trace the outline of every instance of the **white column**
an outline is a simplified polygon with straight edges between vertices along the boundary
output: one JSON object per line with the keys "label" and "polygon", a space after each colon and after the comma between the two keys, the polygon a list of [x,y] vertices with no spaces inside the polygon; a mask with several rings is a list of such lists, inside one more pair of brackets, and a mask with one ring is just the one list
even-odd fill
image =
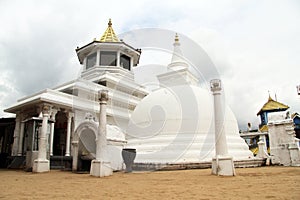
{"label": "white column", "polygon": [[[98,134],[96,140],[96,160],[104,160],[105,158],[105,152],[104,152],[106,145],[107,147],[106,134],[106,123],[107,125],[106,110],[107,102],[108,98],[107,93],[101,93],[100,101],[100,106],[99,121]],[[106,89],[105,92],[107,92]]]}
{"label": "white column", "polygon": [[82,70],[87,70],[86,67],[86,62],[87,58],[84,58],[83,63],[84,69]]}
{"label": "white column", "polygon": [[117,66],[120,67],[120,51],[117,51]]}
{"label": "white column", "polygon": [[66,144],[66,149],[65,156],[70,156],[70,145],[71,131],[71,127],[72,119],[74,115],[73,113],[69,112],[67,114],[67,129]]}
{"label": "white column", "polygon": [[23,122],[21,122],[20,129],[19,141],[18,150],[18,156],[22,156],[23,150],[23,143],[24,133],[24,129],[25,123]]}
{"label": "white column", "polygon": [[14,141],[12,149],[12,156],[17,156],[18,150],[19,140],[20,128],[21,122],[21,118],[20,114],[17,114],[16,117],[15,122],[14,137]]}
{"label": "white column", "polygon": [[43,114],[41,131],[39,134],[39,143],[38,147],[39,147],[38,153],[38,157],[35,161],[34,159],[33,169],[33,172],[45,172],[50,171],[50,167],[49,160],[47,160],[47,131],[48,119],[50,110],[50,106],[46,104],[45,103],[42,107],[42,116]]}
{"label": "white column", "polygon": [[96,59],[96,66],[100,66],[100,50],[97,50]]}
{"label": "white column", "polygon": [[263,147],[265,152],[267,152],[267,145],[266,136],[264,135],[260,135],[259,137],[259,141],[260,141],[264,142],[264,146]]}
{"label": "white column", "polygon": [[106,128],[106,121],[107,123],[106,114],[106,107],[108,99],[108,91],[106,90],[102,90],[97,94],[99,95],[100,105],[99,124],[98,131],[96,139],[96,159],[92,160],[90,173],[92,176],[101,177],[108,176],[112,175],[113,172],[109,161],[107,161],[108,155],[107,149]]}
{"label": "white column", "polygon": [[50,135],[50,156],[53,156],[53,149],[54,133],[55,121],[55,117],[58,111],[59,110],[53,109],[52,110],[51,119],[53,122],[52,124],[51,122]]}
{"label": "white column", "polygon": [[258,152],[257,157],[261,158],[265,158],[269,157],[267,155],[267,151],[265,151],[265,142],[262,136],[263,135],[260,135],[258,144]]}
{"label": "white column", "polygon": [[130,71],[134,70],[133,69],[134,60],[133,57],[130,57]]}
{"label": "white column", "polygon": [[215,79],[210,82],[211,86],[211,91],[213,92],[214,102],[214,110],[215,132],[215,149],[216,155],[214,159],[213,157],[212,164],[212,173],[217,175],[228,176],[234,176],[235,172],[233,163],[233,159],[232,157],[228,155],[228,150],[226,138],[226,134],[224,129],[225,109],[224,102],[222,98],[222,93],[221,80],[217,79]]}

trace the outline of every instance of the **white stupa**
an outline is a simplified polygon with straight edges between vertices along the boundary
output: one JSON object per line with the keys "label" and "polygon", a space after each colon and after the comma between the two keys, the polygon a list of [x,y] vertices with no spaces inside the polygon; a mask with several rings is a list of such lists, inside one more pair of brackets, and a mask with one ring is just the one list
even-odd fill
{"label": "white stupa", "polygon": [[[215,153],[214,123],[213,116],[214,118],[213,98],[211,92],[198,86],[198,80],[188,69],[188,65],[183,59],[177,34],[175,39],[173,56],[167,72],[157,76],[161,87],[144,98],[138,105],[133,112],[126,132],[128,141],[127,147],[136,149],[137,155],[134,163],[155,164],[197,163],[211,161]],[[229,154],[232,155],[234,160],[246,160],[253,159],[253,155],[244,140],[240,137],[236,118],[229,107],[226,106],[224,125],[228,146]]]}

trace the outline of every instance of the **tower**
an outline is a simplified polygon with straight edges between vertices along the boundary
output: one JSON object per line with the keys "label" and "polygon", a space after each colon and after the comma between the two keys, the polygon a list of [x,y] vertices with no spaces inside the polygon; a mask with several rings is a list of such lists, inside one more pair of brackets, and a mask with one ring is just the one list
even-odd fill
{"label": "tower", "polygon": [[90,43],[82,47],[76,49],[76,51],[79,61],[83,66],[83,70],[81,76],[83,79],[90,80],[97,78],[97,75],[102,74],[107,72],[117,74],[120,78],[124,78],[133,80],[132,68],[138,64],[140,59],[141,51],[140,49],[135,49],[131,46],[127,44],[122,40],[119,40],[112,27],[111,19],[109,19],[108,26],[106,30],[99,40],[95,39]]}
{"label": "tower", "polygon": [[273,100],[269,94],[269,96],[268,101],[266,102],[257,114],[257,116],[259,115],[261,120],[260,129],[261,132],[267,132],[268,130],[268,125],[267,127],[268,121],[268,114],[270,113],[282,111],[285,111],[290,107],[286,105],[277,101]]}

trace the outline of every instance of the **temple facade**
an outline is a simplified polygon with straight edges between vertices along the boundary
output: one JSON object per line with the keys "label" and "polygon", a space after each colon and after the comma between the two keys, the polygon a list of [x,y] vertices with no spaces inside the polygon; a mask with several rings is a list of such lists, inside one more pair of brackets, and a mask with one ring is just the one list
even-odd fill
{"label": "temple facade", "polygon": [[[95,143],[99,110],[98,95],[98,91],[104,89],[109,90],[109,94],[107,113],[107,137],[109,144],[114,147],[110,149],[113,158],[112,165],[115,170],[122,169],[122,160],[119,152],[126,142],[124,132],[129,120],[130,115],[137,105],[148,93],[146,89],[134,82],[134,78],[132,70],[139,62],[141,50],[134,48],[122,41],[120,41],[114,32],[111,21],[109,21],[107,29],[99,40],[96,39],[90,43],[82,47],[76,49],[78,59],[83,68],[81,76],[77,79],[51,89],[47,89],[19,100],[16,104],[4,110],[7,112],[16,114],[16,124],[14,132],[14,141],[12,149],[12,156],[26,157],[26,169],[31,170],[33,166],[34,160],[38,159],[40,133],[43,128],[46,130],[45,137],[46,145],[45,160],[49,160],[56,157],[65,159],[72,158],[72,166],[73,170],[78,170],[84,163],[84,159],[89,159],[94,156],[96,150]],[[43,117],[45,117],[48,123],[43,125]]]}

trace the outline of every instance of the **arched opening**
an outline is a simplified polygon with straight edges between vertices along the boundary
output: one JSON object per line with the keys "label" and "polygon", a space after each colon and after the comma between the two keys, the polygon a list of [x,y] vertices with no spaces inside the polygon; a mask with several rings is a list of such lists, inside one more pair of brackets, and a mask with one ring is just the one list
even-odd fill
{"label": "arched opening", "polygon": [[88,128],[82,131],[79,138],[79,150],[78,154],[79,160],[79,171],[88,171],[90,170],[91,162],[95,157],[96,151],[96,141],[95,143],[96,136],[93,130]]}
{"label": "arched opening", "polygon": [[78,147],[76,155],[77,155],[76,160],[78,161],[75,161],[77,165],[77,171],[90,171],[91,159],[92,161],[95,157],[96,153],[96,144],[97,124],[93,122],[83,122],[77,129],[75,134],[76,136],[75,140],[78,141]]}

